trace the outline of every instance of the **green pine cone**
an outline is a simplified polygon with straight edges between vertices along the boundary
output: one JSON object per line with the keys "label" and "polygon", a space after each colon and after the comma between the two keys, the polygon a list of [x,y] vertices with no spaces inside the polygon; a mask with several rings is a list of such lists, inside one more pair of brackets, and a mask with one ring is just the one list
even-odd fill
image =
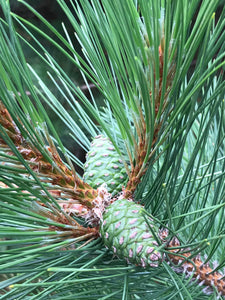
{"label": "green pine cone", "polygon": [[103,215],[103,220],[101,224],[100,231],[105,246],[113,251],[119,258],[126,259],[128,263],[132,263],[144,267],[150,266],[153,267],[157,267],[162,259],[161,254],[157,251],[158,245],[152,233],[153,232],[158,236],[158,229],[154,224],[153,220],[149,218],[147,223],[142,211],[142,206],[137,204],[132,201],[129,201],[125,199],[121,199],[114,202],[108,207]]}
{"label": "green pine cone", "polygon": [[93,139],[90,150],[87,154],[86,158],[86,162],[84,166],[84,181],[96,189],[103,184],[106,183],[108,192],[114,195],[121,191],[122,191],[122,187],[126,184],[127,180],[127,175],[122,160],[109,139],[101,135],[99,135]]}

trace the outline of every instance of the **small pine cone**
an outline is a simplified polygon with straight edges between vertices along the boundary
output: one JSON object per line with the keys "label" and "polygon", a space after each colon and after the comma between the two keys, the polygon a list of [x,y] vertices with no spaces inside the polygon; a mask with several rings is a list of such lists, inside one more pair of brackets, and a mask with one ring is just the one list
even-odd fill
{"label": "small pine cone", "polygon": [[127,175],[122,161],[119,155],[112,144],[108,138],[101,135],[95,137],[91,145],[90,151],[87,153],[85,166],[84,167],[84,181],[94,188],[96,189],[102,185],[106,183],[108,192],[114,195],[121,191],[122,191],[122,187],[126,185],[127,179]]}
{"label": "small pine cone", "polygon": [[156,236],[158,233],[158,229],[155,225],[152,219],[148,218],[148,223],[142,213],[143,207],[133,202],[126,199],[122,199],[114,202],[108,207],[103,215],[103,220],[101,224],[100,231],[105,246],[110,249],[120,258],[125,259],[130,263],[140,266],[145,267],[149,266],[154,267],[158,266],[162,259],[161,253],[157,250],[158,244],[154,237],[153,232]]}

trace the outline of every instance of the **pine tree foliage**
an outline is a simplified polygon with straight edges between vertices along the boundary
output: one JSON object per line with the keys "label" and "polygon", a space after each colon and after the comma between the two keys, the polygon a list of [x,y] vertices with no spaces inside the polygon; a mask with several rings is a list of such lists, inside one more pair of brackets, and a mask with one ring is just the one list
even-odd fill
{"label": "pine tree foliage", "polygon": [[[45,26],[46,30],[42,30],[27,20],[10,12],[9,1],[0,1],[4,15],[0,22],[0,299],[185,299],[223,299],[225,288],[223,268],[225,264],[225,228],[224,213],[225,183],[224,179],[225,167],[224,145],[225,129],[224,105],[225,9],[217,16],[216,11],[221,1],[197,0],[166,1],[144,0],[104,0],[56,1],[70,22],[62,25],[62,31],[58,31],[25,1],[20,0]],[[151,217],[161,236],[153,232],[162,260],[157,267],[138,266],[119,258],[106,248],[99,232],[99,221],[107,204],[116,205],[104,185],[98,189],[85,181],[76,171],[75,164],[84,169],[84,164],[62,144],[60,137],[46,111],[46,106],[60,118],[69,133],[68,138],[79,144],[87,153],[90,149],[92,140],[98,135],[105,136],[112,145],[123,165],[123,173],[127,178],[120,196],[143,205],[141,218],[147,222]],[[29,47],[42,60],[51,81],[58,92],[58,99],[49,86],[28,63],[22,48]],[[89,91],[88,96],[75,84],[61,66],[61,59],[66,60],[78,70]],[[98,104],[90,87],[90,83],[95,85],[104,100],[103,106]],[[43,38],[58,50],[59,56],[55,56],[44,47]],[[30,38],[25,39],[16,28],[22,28]],[[67,26],[73,28],[74,36],[69,35]],[[68,103],[69,111],[61,103]]]}

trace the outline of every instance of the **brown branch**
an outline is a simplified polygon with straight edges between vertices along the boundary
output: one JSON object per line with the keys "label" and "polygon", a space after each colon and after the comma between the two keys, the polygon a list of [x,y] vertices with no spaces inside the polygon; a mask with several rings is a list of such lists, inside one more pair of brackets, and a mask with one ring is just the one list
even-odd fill
{"label": "brown branch", "polygon": [[[84,182],[75,174],[64,164],[55,147],[52,141],[50,142],[50,146],[46,146],[47,154],[53,160],[54,164],[50,163],[36,147],[30,142],[25,139],[18,128],[7,110],[0,100],[0,123],[4,128],[6,132],[16,147],[18,151],[26,161],[29,165],[32,170],[41,177],[43,182],[48,182],[52,185],[57,187],[58,189],[62,188],[62,191],[71,198],[78,200],[82,204],[88,208],[94,207],[92,202],[98,195],[97,191],[92,188],[86,183]],[[0,146],[5,149],[6,155],[13,156],[14,154],[3,139],[0,139]],[[48,135],[48,141],[50,138]]]}
{"label": "brown branch", "polygon": [[[204,263],[199,255],[192,257],[192,252],[187,250],[181,249],[179,240],[175,237],[169,244],[167,249],[169,252],[168,256],[170,260],[175,266],[179,266],[184,274],[188,276],[197,280],[199,284],[207,286],[212,289],[215,287],[220,294],[225,296],[225,280],[224,275],[217,271],[215,271],[211,268],[209,263]],[[180,247],[177,250],[176,247]]]}
{"label": "brown branch", "polygon": [[[139,126],[138,137],[138,143],[137,147],[135,163],[131,165],[131,170],[128,183],[127,184],[124,191],[124,197],[129,199],[133,195],[137,187],[147,170],[149,162],[152,156],[155,151],[154,149],[158,139],[158,135],[163,123],[163,119],[168,102],[169,93],[171,89],[172,82],[174,77],[176,65],[174,59],[169,67],[167,73],[165,93],[163,95],[164,99],[163,100],[162,107],[160,107],[163,85],[164,52],[164,48],[163,44],[164,40],[162,38],[161,44],[159,47],[159,73],[160,75],[158,88],[156,83],[154,83],[154,92],[155,97],[154,101],[155,105],[154,124],[154,131],[152,139],[150,142],[151,144],[151,150],[150,154],[147,154],[149,147],[149,140],[146,134],[146,126],[144,118],[140,121],[143,123]],[[150,96],[152,96],[152,91],[150,91]],[[160,112],[160,118],[158,115]],[[170,109],[170,114],[172,111]],[[148,155],[148,157],[145,156]]]}

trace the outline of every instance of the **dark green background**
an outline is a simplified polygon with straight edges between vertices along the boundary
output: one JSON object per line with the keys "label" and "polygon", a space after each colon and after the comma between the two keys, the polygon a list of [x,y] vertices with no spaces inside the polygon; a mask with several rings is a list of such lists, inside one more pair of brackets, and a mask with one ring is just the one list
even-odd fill
{"label": "dark green background", "polygon": [[[62,22],[65,24],[76,49],[79,53],[79,45],[74,37],[74,31],[63,12],[55,0],[30,0],[26,1],[33,7],[53,25],[59,31],[64,34],[62,30]],[[70,110],[69,106],[61,96],[51,81],[47,74],[48,70],[39,57],[26,45],[22,44],[24,53],[27,61],[35,70],[42,79],[48,86],[56,97],[61,101],[66,109]],[[61,66],[73,81],[75,85],[80,87],[87,96],[88,96],[87,88],[82,79],[79,70],[73,65],[65,59],[62,59],[62,55],[58,53],[57,49],[50,44],[40,36],[38,36],[39,41],[41,41],[45,47],[58,61]],[[45,107],[56,129],[59,134],[64,145],[83,162],[85,161],[85,153],[69,136],[69,131],[63,124],[59,118],[45,105]],[[10,3],[12,11],[24,18],[28,20],[33,24],[44,31],[46,31],[46,27],[22,4],[15,0],[11,0]],[[17,31],[28,41],[36,47],[31,38],[20,26],[16,25]],[[93,92],[98,102],[101,103],[101,98],[95,87],[92,85]],[[76,166],[77,171],[82,175],[82,170]],[[70,111],[71,115],[76,118],[72,111]],[[54,37],[49,31],[48,34]],[[36,79],[34,77],[34,83],[36,83]],[[65,1],[69,4],[69,1]]]}

